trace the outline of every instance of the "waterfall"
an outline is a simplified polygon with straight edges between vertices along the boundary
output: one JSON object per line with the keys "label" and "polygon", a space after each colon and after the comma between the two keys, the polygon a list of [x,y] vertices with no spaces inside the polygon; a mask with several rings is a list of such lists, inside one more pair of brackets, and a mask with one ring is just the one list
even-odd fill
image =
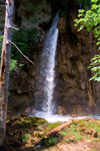
{"label": "waterfall", "polygon": [[[39,74],[37,78],[36,87],[35,100],[34,109],[30,114],[29,116],[35,116],[44,118],[48,121],[51,122],[64,121],[68,121],[70,119],[74,119],[70,116],[63,116],[55,114],[53,114],[53,109],[57,107],[53,105],[53,100],[55,84],[54,80],[55,78],[55,63],[56,51],[58,35],[59,30],[58,32],[57,26],[59,19],[58,14],[57,14],[53,21],[52,25],[46,36],[43,49],[42,52],[40,62]],[[93,116],[93,118],[95,118],[100,119],[100,117],[98,116]],[[84,116],[82,117],[76,117],[79,118],[85,118]],[[85,54],[85,49],[84,52]],[[86,117],[88,117],[87,115]],[[92,115],[91,116],[92,118]]]}
{"label": "waterfall", "polygon": [[[47,34],[45,39],[44,46],[41,57],[40,64],[40,78],[38,83],[37,84],[37,93],[35,99],[35,108],[37,111],[41,111],[44,115],[45,113],[49,115],[53,114],[52,113],[53,105],[52,106],[53,95],[55,84],[54,80],[55,76],[55,60],[57,44],[58,34],[58,30],[57,26],[59,19],[58,15],[60,14],[58,12],[56,16],[54,19],[51,27]],[[36,116],[38,113],[40,112],[36,112]]]}

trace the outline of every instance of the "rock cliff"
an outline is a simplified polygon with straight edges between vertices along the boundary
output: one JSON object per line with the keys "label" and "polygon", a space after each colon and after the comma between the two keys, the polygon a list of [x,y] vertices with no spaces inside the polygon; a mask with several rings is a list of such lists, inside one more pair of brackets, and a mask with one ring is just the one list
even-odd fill
{"label": "rock cliff", "polygon": [[[98,114],[100,107],[100,92],[99,94],[100,88],[99,83],[93,81],[89,81],[89,79],[92,75],[91,71],[88,68],[90,60],[97,51],[96,40],[92,34],[92,32],[88,33],[84,28],[81,32],[77,32],[78,28],[74,27],[74,21],[77,17],[77,11],[81,5],[72,1],[68,3],[66,11],[59,16],[61,16],[58,24],[59,34],[57,50],[56,61],[56,74],[55,81],[56,83],[54,100],[52,100],[56,102],[57,109],[57,113],[64,115],[80,116],[90,114]],[[34,0],[34,4],[31,0],[23,0],[19,1],[19,0],[15,2],[15,24],[20,28],[25,28],[32,29],[34,28],[38,30],[37,39],[38,39],[37,44],[33,44],[31,48],[31,59],[34,61],[35,65],[32,65],[23,58],[21,58],[19,62],[24,63],[24,66],[18,70],[12,73],[10,77],[10,85],[9,89],[10,93],[9,98],[8,110],[17,111],[27,110],[31,107],[34,107],[34,100],[35,96],[38,92],[36,88],[36,83],[39,79],[39,66],[41,54],[41,51],[43,47],[43,43],[45,35],[51,24],[51,21],[55,14],[59,9],[64,9],[64,1],[60,2],[59,0],[58,2],[50,0],[44,0],[39,3]],[[0,26],[1,28],[1,23]]]}

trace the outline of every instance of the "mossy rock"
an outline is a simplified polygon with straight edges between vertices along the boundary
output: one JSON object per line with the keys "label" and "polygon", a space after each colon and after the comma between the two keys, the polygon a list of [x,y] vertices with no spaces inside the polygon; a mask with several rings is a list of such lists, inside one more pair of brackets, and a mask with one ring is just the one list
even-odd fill
{"label": "mossy rock", "polygon": [[39,125],[48,124],[48,123],[45,119],[37,117],[28,117],[24,119],[29,123],[37,123]]}
{"label": "mossy rock", "polygon": [[56,122],[56,123],[51,124],[47,127],[50,129],[52,129],[57,127],[62,124],[60,122]]}

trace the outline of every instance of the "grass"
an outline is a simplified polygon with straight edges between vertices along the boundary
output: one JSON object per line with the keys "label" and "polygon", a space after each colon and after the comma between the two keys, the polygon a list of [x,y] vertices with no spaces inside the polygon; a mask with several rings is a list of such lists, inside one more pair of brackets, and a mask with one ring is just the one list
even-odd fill
{"label": "grass", "polygon": [[22,134],[22,140],[23,142],[27,142],[29,140],[30,134]]}
{"label": "grass", "polygon": [[[58,122],[53,124],[49,123],[44,119],[36,117],[28,117],[27,115],[21,114],[19,115],[11,118],[7,120],[7,140],[12,143],[11,144],[12,146],[16,146],[16,148],[14,149],[18,150],[19,149],[21,145],[35,145],[41,142],[41,146],[42,145],[47,147],[55,145],[59,142],[62,141],[67,143],[74,142],[83,141],[87,141],[89,140],[91,142],[97,141],[98,143],[100,140],[100,122],[99,120],[83,121],[77,121],[79,122],[73,121],[72,124],[70,126],[63,129],[59,132],[58,132],[53,136],[46,138],[45,137],[47,133],[48,132],[54,128],[58,127],[61,123]],[[91,133],[92,131],[97,133],[97,137]],[[17,147],[16,145],[17,143]]]}
{"label": "grass", "polygon": [[93,120],[86,122],[88,121],[84,121],[82,120],[78,122],[74,121],[72,123],[69,127],[70,128],[65,128],[59,132],[61,133],[59,134],[63,135],[64,138],[67,143],[73,142],[77,142],[83,140],[90,139],[92,141],[96,141],[100,140],[100,123],[97,121],[93,122],[95,121],[91,121]]}
{"label": "grass", "polygon": [[58,143],[56,142],[58,142],[56,138],[51,136],[52,137],[44,138],[42,140],[42,145],[48,146],[46,147],[52,146],[56,144]]}

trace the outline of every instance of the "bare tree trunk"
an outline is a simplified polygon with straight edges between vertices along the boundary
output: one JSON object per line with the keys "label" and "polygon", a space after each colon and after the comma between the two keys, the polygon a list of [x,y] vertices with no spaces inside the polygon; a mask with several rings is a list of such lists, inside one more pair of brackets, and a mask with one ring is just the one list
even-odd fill
{"label": "bare tree trunk", "polygon": [[3,142],[6,136],[6,124],[7,110],[8,96],[8,92],[9,76],[9,69],[10,59],[11,49],[11,45],[10,41],[12,41],[12,24],[13,12],[14,4],[14,0],[6,0],[6,3],[5,18],[4,35],[3,42],[1,58],[1,62],[0,79],[0,95],[1,93],[0,102],[0,146],[4,145],[3,144]]}

